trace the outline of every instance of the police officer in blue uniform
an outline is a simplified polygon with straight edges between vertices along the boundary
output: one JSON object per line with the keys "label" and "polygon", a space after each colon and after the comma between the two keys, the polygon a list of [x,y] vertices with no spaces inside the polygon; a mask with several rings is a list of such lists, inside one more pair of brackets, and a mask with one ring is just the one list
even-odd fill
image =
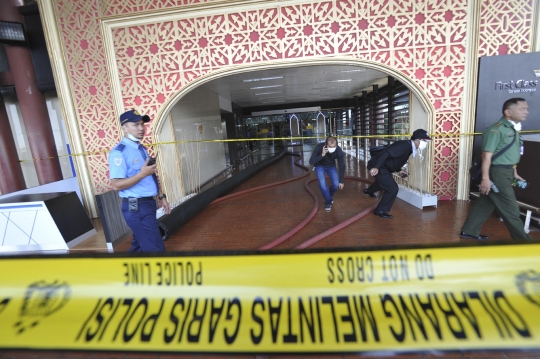
{"label": "police officer in blue uniform", "polygon": [[156,214],[157,208],[156,195],[167,214],[170,213],[170,207],[165,195],[161,191],[155,174],[156,164],[148,163],[151,159],[146,150],[139,142],[144,136],[145,124],[151,120],[148,116],[142,115],[135,110],[130,110],[120,115],[120,120],[124,134],[122,141],[109,153],[109,166],[111,183],[114,190],[119,191],[119,195],[122,199],[122,212],[128,226],[132,229],[133,237],[130,252],[164,252],[165,248],[159,229]]}

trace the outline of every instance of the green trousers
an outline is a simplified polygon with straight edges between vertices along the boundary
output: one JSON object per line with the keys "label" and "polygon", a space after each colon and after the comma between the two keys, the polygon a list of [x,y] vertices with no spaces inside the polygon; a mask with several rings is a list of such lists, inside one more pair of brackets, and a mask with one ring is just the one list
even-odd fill
{"label": "green trousers", "polygon": [[499,188],[499,193],[494,193],[492,189],[488,195],[480,194],[479,199],[477,199],[462,228],[463,232],[476,236],[479,235],[482,226],[492,213],[494,209],[497,209],[509,231],[512,239],[533,239],[524,230],[524,223],[520,218],[519,207],[514,192],[512,184],[514,177],[514,170],[505,168],[490,168],[490,180]]}

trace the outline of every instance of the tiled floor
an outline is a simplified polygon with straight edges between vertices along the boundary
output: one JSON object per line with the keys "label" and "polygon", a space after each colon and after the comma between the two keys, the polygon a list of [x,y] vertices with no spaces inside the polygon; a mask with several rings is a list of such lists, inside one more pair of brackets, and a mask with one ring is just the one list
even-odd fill
{"label": "tiled floor", "polygon": [[[224,251],[256,249],[279,237],[304,220],[313,209],[314,200],[304,187],[305,182],[316,177],[312,171],[309,176],[286,184],[238,196],[209,206],[187,223],[166,241],[167,251],[182,251],[215,250]],[[458,234],[472,204],[465,201],[441,201],[436,208],[418,209],[398,199],[392,209],[393,219],[383,219],[370,214],[339,231],[315,243],[311,248],[357,247],[427,244],[456,243],[461,241]],[[319,200],[318,211],[313,219],[301,230],[275,248],[282,249],[291,248],[357,214],[376,201],[361,192],[367,183],[345,179],[345,188],[335,195],[335,202],[330,213],[324,212],[324,202],[315,182],[308,184]],[[256,355],[192,355],[116,353],[39,352],[31,351],[0,351],[0,358],[174,358],[182,359],[193,358],[199,359],[208,358],[252,358]],[[260,172],[235,189],[234,193],[301,175],[305,173],[303,169],[294,165],[295,157],[287,155],[276,163]],[[458,351],[435,354],[401,354],[392,358],[492,358],[509,357],[540,358],[540,351],[531,352],[503,351],[487,352],[464,352]],[[505,225],[494,215],[485,224],[483,232],[495,241],[510,240]],[[309,359],[358,358],[358,355],[267,355],[259,358],[304,358]],[[364,164],[348,156],[346,175],[366,178]],[[262,149],[251,161],[270,156],[273,151]],[[126,241],[115,248],[116,252],[128,251],[130,243]],[[533,228],[532,236],[540,239],[540,232]],[[311,153],[303,152],[304,162],[308,162]],[[370,356],[380,358],[389,356]]]}

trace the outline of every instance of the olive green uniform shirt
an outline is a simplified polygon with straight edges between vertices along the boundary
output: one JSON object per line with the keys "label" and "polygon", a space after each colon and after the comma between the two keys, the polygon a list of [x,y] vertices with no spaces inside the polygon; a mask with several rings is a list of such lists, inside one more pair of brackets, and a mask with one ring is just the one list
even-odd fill
{"label": "olive green uniform shirt", "polygon": [[490,152],[495,154],[514,141],[513,145],[491,163],[494,165],[516,165],[520,159],[520,139],[515,137],[520,135],[514,129],[513,124],[504,117],[502,117],[499,121],[485,129],[482,135],[482,152]]}

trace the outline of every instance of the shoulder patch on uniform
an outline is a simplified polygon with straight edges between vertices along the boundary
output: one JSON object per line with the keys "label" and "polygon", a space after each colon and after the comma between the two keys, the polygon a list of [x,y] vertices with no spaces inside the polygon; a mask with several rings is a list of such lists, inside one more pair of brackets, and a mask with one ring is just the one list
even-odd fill
{"label": "shoulder patch on uniform", "polygon": [[120,166],[121,165],[123,161],[123,157],[119,156],[121,157],[116,157],[113,159],[114,163],[116,166]]}
{"label": "shoulder patch on uniform", "polygon": [[113,149],[121,152],[125,149],[125,145],[121,143],[117,145],[117,146]]}
{"label": "shoulder patch on uniform", "polygon": [[501,122],[497,122],[497,123],[493,125],[496,127],[498,127],[502,125],[502,123]]}

